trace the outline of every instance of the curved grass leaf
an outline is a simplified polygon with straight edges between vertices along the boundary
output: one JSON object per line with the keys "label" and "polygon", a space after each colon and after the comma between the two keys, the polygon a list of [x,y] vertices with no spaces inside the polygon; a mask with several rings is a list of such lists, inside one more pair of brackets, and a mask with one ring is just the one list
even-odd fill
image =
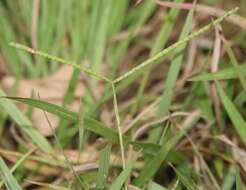
{"label": "curved grass leaf", "polygon": [[131,171],[137,159],[137,155],[135,158],[130,161],[126,164],[126,167],[120,174],[112,184],[109,190],[120,190],[125,182],[128,178],[129,176],[130,178]]}
{"label": "curved grass leaf", "polygon": [[219,83],[216,80],[216,85],[218,92],[220,96],[221,101],[227,113],[235,128],[238,134],[241,138],[241,139],[244,143],[246,146],[246,122],[243,118],[240,113],[237,109],[235,105],[233,103],[228,97]]}
{"label": "curved grass leaf", "polygon": [[[194,81],[194,82],[198,81],[202,81],[219,80],[223,80],[234,79],[238,78],[238,76],[236,68],[232,67],[229,68],[225,69],[224,69],[215,73],[211,73],[201,74],[193,77],[188,80],[190,81]],[[242,66],[238,66],[243,76],[246,76],[246,65],[240,65]]]}
{"label": "curved grass leaf", "polygon": [[[31,122],[15,105],[9,100],[5,99],[5,100],[0,98],[0,106],[2,106],[5,111],[20,127],[20,129],[24,131],[27,135],[27,136],[31,138],[32,142],[36,144],[41,150],[47,153],[52,153],[53,151],[53,149],[49,143],[45,138],[37,129],[33,127]],[[0,97],[2,96],[6,96],[6,95],[0,88]]]}
{"label": "curved grass leaf", "polygon": [[[74,122],[78,123],[78,114],[67,109],[63,107],[40,100],[30,98],[12,97],[4,97],[6,98],[20,102],[43,110],[47,112],[51,113],[61,118]],[[84,128],[92,132],[104,137],[109,140],[118,143],[119,141],[118,135],[117,131],[114,130],[103,125],[103,124],[96,120],[89,117],[84,117]],[[129,141],[129,137],[125,136],[123,137],[125,145],[126,143],[127,145]]]}
{"label": "curved grass leaf", "polygon": [[[6,98],[14,100],[45,111],[53,114],[64,119],[66,119],[73,122],[79,122],[78,119],[78,114],[67,109],[63,107],[40,100],[28,98],[14,97],[4,97]],[[94,119],[85,116],[84,119],[84,128],[96,134],[106,138],[107,139],[112,142],[119,143],[119,140],[117,131],[113,129],[107,127],[102,123]],[[161,146],[151,143],[145,143],[134,141],[135,142],[131,141],[129,137],[125,135],[123,135],[124,144],[129,144],[129,143],[133,145],[134,149],[138,150],[143,149],[143,152],[152,156],[156,155],[159,150],[160,150]],[[181,134],[177,135],[178,136]]]}

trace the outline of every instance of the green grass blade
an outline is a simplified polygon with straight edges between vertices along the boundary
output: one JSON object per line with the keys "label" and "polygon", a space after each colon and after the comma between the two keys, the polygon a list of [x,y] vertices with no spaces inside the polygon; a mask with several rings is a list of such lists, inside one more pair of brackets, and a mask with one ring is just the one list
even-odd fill
{"label": "green grass blade", "polygon": [[[169,12],[165,19],[164,18],[164,23],[157,36],[155,40],[155,42],[151,50],[151,51],[150,55],[152,56],[154,55],[163,49],[166,44],[167,41],[169,37],[170,36],[174,26],[174,24],[180,12],[180,10],[175,8],[172,8]],[[175,0],[174,3],[181,3],[185,0]]]}
{"label": "green grass blade", "polygon": [[[64,97],[63,100],[63,106],[66,107],[74,100],[74,95],[76,88],[77,83],[79,80],[80,71],[76,69],[74,69],[71,77],[69,81],[69,84]],[[69,141],[70,135],[71,134],[67,133],[67,128],[66,128],[68,124],[66,120],[62,119],[61,119],[59,123],[59,127],[57,131],[57,135],[58,137],[61,141],[63,146]]]}
{"label": "green grass blade", "polygon": [[[185,43],[181,45],[174,51],[175,57],[171,63],[171,65],[168,71],[167,78],[165,81],[165,86],[161,101],[157,112],[157,115],[160,116],[165,115],[168,110],[171,104],[173,93],[173,89],[175,85],[179,73],[181,69],[181,67],[183,60],[183,56],[184,56],[183,52],[187,44],[188,43]],[[179,39],[179,41],[187,37],[191,31],[194,12],[194,6],[192,10],[191,9],[187,17],[180,36]]]}
{"label": "green grass blade", "polygon": [[122,80],[144,68],[149,65],[153,64],[154,63],[165,56],[167,54],[174,50],[180,46],[185,44],[192,39],[207,31],[212,27],[217,24],[223,21],[224,19],[238,11],[238,7],[227,12],[222,16],[195,32],[194,32],[183,39],[170,46],[157,54],[151,58],[143,62],[126,73],[121,76],[117,78],[112,82],[116,83],[119,82]]}
{"label": "green grass blade", "polygon": [[[0,98],[0,105],[11,118],[17,123],[21,130],[22,130],[31,138],[32,142],[36,144],[41,150],[47,153],[52,153],[53,151],[53,149],[49,143],[44,136],[42,136],[40,132],[32,126],[31,121],[14,105],[11,101],[6,99]],[[7,95],[0,89],[0,97],[5,96]]]}
{"label": "green grass blade", "polygon": [[[28,98],[12,97],[6,97],[6,98],[14,100],[45,111],[53,114],[64,119],[77,123],[78,121],[78,114],[74,112],[68,110],[63,107],[40,100]],[[109,140],[115,143],[119,143],[119,139],[118,132],[115,130],[105,126],[105,125],[98,121],[89,117],[84,117],[84,128]],[[122,136],[125,146],[129,143],[131,143],[137,150],[141,149],[148,154],[153,156],[160,148],[160,146],[155,144],[147,143],[131,142],[129,137],[125,135]]]}
{"label": "green grass blade", "polygon": [[7,45],[10,40],[15,40],[16,38],[15,34],[14,29],[11,22],[7,19],[7,15],[5,14],[4,13],[4,6],[2,1],[1,0],[0,9],[0,15],[1,13],[0,22],[1,27],[0,30],[0,37],[1,35],[0,42],[1,54],[3,54],[5,56],[6,60],[7,61],[10,68],[11,73],[15,75],[13,76],[19,77],[21,74],[21,70],[20,63],[18,60],[19,57],[18,56],[17,52],[12,50]]}
{"label": "green grass blade", "polygon": [[237,169],[236,180],[236,190],[243,190],[244,189],[242,181],[240,175],[240,171],[241,170]]}
{"label": "green grass blade", "polygon": [[246,123],[242,116],[237,109],[233,103],[228,97],[221,86],[217,81],[216,84],[216,85],[218,92],[220,96],[221,101],[224,107],[238,134],[245,145],[246,145]]}
{"label": "green grass blade", "polygon": [[72,121],[77,121],[78,118],[76,113],[74,112],[69,111],[66,109],[64,107],[49,103],[41,100],[29,98],[15,97],[3,97],[1,98],[5,98],[21,102],[30,106],[36,107],[46,111],[54,114],[65,119]]}
{"label": "green grass blade", "polygon": [[8,186],[10,190],[20,190],[22,189],[12,174],[11,171],[10,171],[2,158],[1,156],[0,159],[0,171],[1,177],[3,177],[4,182],[7,188]]}
{"label": "green grass blade", "polygon": [[[152,48],[150,53],[150,57],[154,56],[156,54],[164,48],[168,39],[171,34],[175,22],[179,14],[180,10],[176,9],[177,8],[172,8],[169,12],[164,20],[164,22],[155,40],[155,42]],[[140,101],[147,83],[149,76],[150,72],[152,68],[153,67],[149,66],[144,73],[141,81],[140,86],[137,93],[137,99],[136,103],[133,108],[132,113],[134,114],[136,110],[139,105],[139,101]],[[185,0],[175,0],[175,3],[181,3]]]}
{"label": "green grass blade", "polygon": [[90,35],[89,47],[88,52],[92,65],[93,72],[94,71],[99,72],[100,70],[103,56],[106,45],[107,34],[110,18],[109,18],[112,6],[112,0],[95,0],[95,6],[92,8],[96,8],[93,11],[92,18],[93,16],[91,29],[89,33]]}
{"label": "green grass blade", "polygon": [[[45,111],[53,114],[64,119],[77,123],[78,123],[78,114],[74,112],[68,110],[61,106],[59,106],[40,100],[28,98],[12,97],[6,97],[6,98],[14,100]],[[112,142],[120,144],[119,143],[119,139],[118,132],[115,130],[105,126],[105,125],[98,121],[89,117],[84,117],[83,126],[84,124],[84,129],[88,130],[105,138]],[[148,144],[135,142],[131,142],[134,148],[138,149],[136,150],[142,149],[146,153],[153,156],[155,152],[156,152],[160,149],[160,145]],[[126,145],[130,143],[130,139],[128,136],[124,135],[122,136],[124,144]]]}
{"label": "green grass blade", "polygon": [[235,182],[237,170],[236,170],[235,166],[231,166],[229,169],[227,174],[225,178],[224,177],[223,187],[222,185],[222,190],[230,190],[232,189]]}
{"label": "green grass blade", "polygon": [[76,172],[75,171],[72,165],[69,160],[68,156],[65,154],[64,153],[63,149],[59,140],[49,120],[45,111],[43,111],[45,118],[50,128],[53,132],[53,135],[57,145],[58,145],[59,150],[63,155],[65,159],[65,163],[69,169],[70,169],[75,178],[73,179],[76,180],[80,184],[83,189],[87,190],[89,189],[89,185],[86,180],[82,179],[84,178],[82,177]]}
{"label": "green grass blade", "polygon": [[[73,122],[78,122],[78,114],[74,112],[70,111],[63,107],[40,100],[28,98],[14,97],[5,97],[28,105],[33,107],[38,108],[62,118]],[[84,117],[84,128],[92,132],[102,136],[106,138],[111,141],[118,143],[119,141],[118,135],[117,131],[114,130],[105,126],[101,123],[89,117]],[[123,137],[125,145],[129,142],[129,138],[125,136],[126,137]]]}
{"label": "green grass blade", "polygon": [[118,33],[121,28],[123,24],[124,19],[126,15],[127,11],[126,12],[129,2],[129,0],[124,0],[126,1],[113,1],[113,8],[110,17],[110,23],[108,32],[110,37],[112,37],[116,34]]}
{"label": "green grass blade", "polygon": [[152,181],[148,184],[148,190],[166,190],[168,189]]}
{"label": "green grass blade", "polygon": [[235,69],[239,79],[240,79],[241,84],[245,91],[246,91],[246,81],[244,75],[244,74],[240,68],[237,60],[232,49],[226,40],[224,39],[223,41],[227,52],[232,64],[233,65]]}
{"label": "green grass blade", "polygon": [[110,144],[106,146],[100,153],[99,168],[97,176],[96,189],[97,190],[103,190],[105,187],[107,180],[108,172],[109,174],[110,160],[111,147],[112,145]]}
{"label": "green grass blade", "polygon": [[85,134],[84,125],[84,114],[82,106],[82,103],[80,103],[80,107],[78,115],[79,119],[78,117],[78,125],[77,123],[79,130],[78,128],[79,132],[79,141],[78,139],[79,146],[78,144],[79,157],[79,159],[82,151],[82,150],[84,138],[84,132]]}
{"label": "green grass blade", "polygon": [[[195,82],[199,81],[203,81],[218,80],[223,80],[234,79],[238,78],[237,72],[235,68],[234,67],[230,67],[222,70],[215,73],[211,73],[201,74],[193,77],[188,80],[191,81]],[[239,68],[243,76],[246,76],[246,66],[244,65],[240,65]]]}
{"label": "green grass blade", "polygon": [[130,176],[132,169],[137,159],[137,155],[135,158],[129,161],[126,165],[126,167],[120,174],[112,184],[109,190],[121,190],[121,189],[123,185]]}
{"label": "green grass blade", "polygon": [[[181,66],[183,62],[183,56],[184,56],[183,52],[187,44],[188,43],[184,43],[176,48],[174,51],[174,55],[175,55],[168,71],[164,86],[164,91],[162,95],[161,101],[158,108],[157,109],[157,114],[156,112],[157,117],[161,117],[161,116],[165,115],[169,108],[170,107],[173,95],[173,90],[179,73],[181,69]],[[181,40],[188,36],[191,31],[194,12],[194,7],[193,9],[189,11],[189,13],[187,17],[181,33],[179,37],[179,40]],[[149,137],[149,141],[155,142],[159,139],[160,129],[155,129],[157,130],[153,130]]]}
{"label": "green grass blade", "polygon": [[141,171],[139,175],[133,182],[134,185],[140,186],[142,185],[154,176],[154,175],[160,167],[162,163],[166,158],[169,153],[183,136],[185,135],[184,132],[185,130],[186,132],[188,131],[194,127],[194,123],[198,120],[200,116],[198,116],[194,118],[192,122],[188,125],[186,127],[184,130],[180,131],[166,143],[163,144],[157,153],[152,159],[147,162]]}
{"label": "green grass blade", "polygon": [[[89,20],[87,19],[88,9],[88,3],[90,2],[82,1],[70,1],[68,2],[63,2],[61,3],[65,3],[63,6],[66,8],[67,12],[72,16],[68,17],[70,26],[69,24],[68,30],[70,30],[71,36],[71,52],[73,58],[74,56],[75,61],[77,64],[81,64],[81,62],[84,58],[85,50],[85,40],[87,37],[87,33],[88,24]],[[71,77],[70,78],[68,86],[66,90],[66,92],[63,98],[63,106],[66,107],[70,105],[74,99],[76,87],[79,81],[80,75],[80,70],[76,69],[74,69]],[[62,146],[66,146],[74,134],[74,128],[67,129],[68,121],[61,119],[59,123],[59,127],[57,131],[57,135],[60,140],[62,144]],[[72,8],[67,5],[66,4],[68,3],[70,2],[70,6],[74,6],[74,8]],[[61,23],[64,18],[62,19],[61,17]],[[59,29],[56,30],[60,31]]]}
{"label": "green grass blade", "polygon": [[[29,151],[20,158],[14,165],[10,170],[11,173],[13,173],[26,159],[32,154],[35,149],[32,149]],[[1,181],[0,184],[0,188],[1,188],[4,182],[5,181]]]}
{"label": "green grass blade", "polygon": [[188,190],[196,190],[195,185],[191,183],[190,179],[189,179],[184,175],[177,169],[173,166],[171,165],[173,169],[182,183],[187,189]]}
{"label": "green grass blade", "polygon": [[130,20],[134,22],[132,22],[129,24],[128,31],[129,33],[126,40],[123,40],[119,45],[115,47],[116,46],[110,47],[114,49],[113,50],[109,57],[110,60],[108,61],[112,67],[113,73],[114,76],[119,65],[122,61],[127,52],[127,50],[134,38],[134,33],[141,27],[142,27],[147,20],[151,15],[155,9],[155,3],[152,1],[143,1],[140,5],[134,8],[129,14],[127,18],[133,17],[135,17]]}

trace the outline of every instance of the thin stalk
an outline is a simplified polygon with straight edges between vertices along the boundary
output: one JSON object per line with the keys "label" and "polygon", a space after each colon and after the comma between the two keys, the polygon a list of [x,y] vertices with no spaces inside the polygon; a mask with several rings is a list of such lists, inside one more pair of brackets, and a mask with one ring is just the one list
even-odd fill
{"label": "thin stalk", "polygon": [[143,62],[129,71],[119,77],[114,80],[113,79],[113,83],[117,83],[131,75],[136,72],[142,69],[147,66],[152,64],[158,60],[163,57],[167,54],[174,50],[178,47],[186,43],[192,39],[207,31],[212,27],[217,24],[221,22],[226,18],[238,11],[239,8],[237,7],[227,12],[222,16],[213,21],[209,24],[205,26],[198,30],[199,31],[194,32],[183,39],[175,43],[157,54],[151,58]]}
{"label": "thin stalk", "polygon": [[111,82],[112,81],[108,78],[91,70],[91,69],[85,67],[72,62],[58,57],[54,56],[38,50],[35,50],[27,46],[20,44],[12,42],[9,44],[14,47],[28,52],[51,60],[54,61],[65,64],[73,66],[73,67],[82,71],[94,77],[99,80],[102,80],[107,82]]}
{"label": "thin stalk", "polygon": [[122,132],[120,126],[120,120],[118,108],[117,101],[116,92],[114,83],[112,83],[113,98],[114,102],[114,108],[117,124],[119,138],[121,153],[123,168],[124,171],[126,167],[125,157],[124,150],[124,145],[123,141]]}

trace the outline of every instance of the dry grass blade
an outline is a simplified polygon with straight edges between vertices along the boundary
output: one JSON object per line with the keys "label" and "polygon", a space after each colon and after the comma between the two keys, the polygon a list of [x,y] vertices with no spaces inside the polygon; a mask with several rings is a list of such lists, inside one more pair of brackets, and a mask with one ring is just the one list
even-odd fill
{"label": "dry grass blade", "polygon": [[[226,13],[222,10],[218,8],[213,7],[200,4],[197,4],[195,8],[195,12],[196,11],[199,13],[204,13],[208,15],[213,16],[219,17]],[[188,10],[192,9],[192,3],[177,3],[165,1],[156,0],[156,3],[161,6],[165,7],[176,8],[181,9]],[[228,21],[244,29],[246,29],[246,18],[243,17],[239,15],[234,15],[225,19]]]}
{"label": "dry grass blade", "polygon": [[[211,64],[211,72],[214,73],[218,71],[220,55],[221,53],[221,46],[220,29],[221,31],[220,26],[215,26],[215,38],[214,47]],[[211,84],[210,89],[211,96],[214,104],[215,115],[217,122],[220,125],[218,126],[222,126],[221,121],[221,115],[220,104],[218,95],[216,91],[216,88],[214,84]]]}
{"label": "dry grass blade", "polygon": [[70,188],[68,188],[52,184],[40,182],[27,179],[24,181],[27,181],[29,183],[40,186],[45,188],[57,190],[70,190]]}

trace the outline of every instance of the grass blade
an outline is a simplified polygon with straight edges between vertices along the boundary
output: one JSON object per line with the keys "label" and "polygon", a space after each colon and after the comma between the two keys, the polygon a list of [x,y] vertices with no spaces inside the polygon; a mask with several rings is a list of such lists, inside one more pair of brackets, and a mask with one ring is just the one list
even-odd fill
{"label": "grass blade", "polygon": [[[9,116],[17,123],[21,130],[22,130],[31,138],[33,143],[34,143],[43,151],[47,153],[52,153],[53,151],[53,149],[47,140],[41,135],[39,131],[32,126],[31,122],[15,105],[9,100],[0,98],[0,104]],[[6,95],[0,88],[0,97],[4,96]]]}
{"label": "grass blade", "polygon": [[2,158],[1,156],[0,159],[0,168],[1,172],[0,170],[1,177],[3,177],[4,182],[6,186],[7,187],[11,190],[20,190],[22,189],[12,174],[11,171],[10,171]]}
{"label": "grass blade", "polygon": [[[191,81],[196,82],[200,81],[204,81],[219,80],[235,79],[239,77],[238,76],[236,69],[234,67],[230,67],[222,70],[215,73],[211,73],[201,74],[193,77],[188,80]],[[239,68],[243,76],[245,76],[246,74],[246,66],[244,65],[240,65]]]}
{"label": "grass blade", "polygon": [[82,102],[80,102],[80,107],[78,115],[79,119],[78,117],[78,124],[77,124],[79,132],[79,138],[78,143],[79,143],[78,147],[79,155],[78,161],[80,158],[80,156],[82,151],[84,134],[85,130],[84,129],[84,114],[82,106]]}
{"label": "grass blade", "polygon": [[222,190],[230,190],[232,189],[235,182],[236,174],[237,172],[235,166],[231,166],[229,169],[227,174],[224,180],[223,187],[222,185]]}
{"label": "grass blade", "polygon": [[178,132],[178,134],[173,137],[166,143],[162,145],[162,146],[153,158],[147,163],[146,163],[144,167],[141,171],[139,175],[133,182],[134,185],[140,186],[144,184],[147,181],[152,178],[157,171],[160,167],[163,161],[164,161],[171,150],[184,135],[185,135],[184,132],[185,130],[186,132],[188,131],[195,126],[194,125],[194,124],[200,116],[198,115],[195,116],[195,118],[193,114],[193,121],[186,126],[183,132],[183,130]]}
{"label": "grass blade", "polygon": [[112,82],[117,83],[126,78],[130,75],[137,72],[145,67],[154,63],[165,56],[167,54],[179,47],[180,45],[184,45],[185,44],[192,39],[207,31],[213,26],[223,21],[224,19],[238,11],[238,7],[235,8],[227,12],[222,16],[195,32],[194,32],[183,39],[170,46],[157,54],[151,58],[143,62],[126,73],[121,76],[117,78]]}
{"label": "grass blade", "polygon": [[150,182],[148,186],[148,190],[166,190],[168,189],[164,187],[159,185],[159,184],[156,183],[152,181],[153,182]]}
{"label": "grass blade", "polygon": [[234,67],[242,85],[242,86],[246,92],[246,81],[244,77],[244,74],[239,67],[238,61],[237,60],[232,49],[229,44],[226,40],[226,39],[222,37],[222,39],[224,43],[225,47],[231,62]]}
{"label": "grass blade", "polygon": [[109,18],[112,6],[112,0],[106,0],[108,1],[102,0],[96,0],[92,16],[92,22],[91,31],[89,32],[90,36],[89,47],[88,52],[90,59],[92,63],[92,67],[93,71],[99,72],[100,70],[101,65],[104,52],[106,44],[107,35],[108,27],[110,19]]}
{"label": "grass blade", "polygon": [[103,76],[93,71],[88,68],[81,65],[79,65],[70,61],[54,56],[51,55],[41,51],[35,50],[27,46],[20,44],[11,42],[10,45],[18,49],[20,49],[28,52],[51,60],[54,61],[65,64],[73,66],[73,67],[82,71],[86,73],[91,76],[95,77],[96,79],[101,80],[108,82],[111,82],[111,80],[106,77]]}
{"label": "grass blade", "polygon": [[[185,48],[187,44],[188,43],[185,43],[181,45],[175,50],[175,54],[176,56],[173,60],[169,69],[165,83],[165,87],[161,102],[157,112],[157,115],[160,116],[165,115],[168,110],[171,104],[172,96],[174,87],[180,71],[182,62],[183,62],[183,53],[182,53]],[[181,34],[179,38],[179,41],[188,36],[192,28],[192,24],[194,12],[194,6],[193,8],[189,13],[187,17],[183,28]]]}
{"label": "grass blade", "polygon": [[[180,71],[183,60],[183,52],[187,44],[188,43],[184,43],[176,48],[176,50],[174,50],[174,54],[176,55],[171,63],[171,65],[168,71],[166,80],[165,81],[165,85],[164,91],[162,95],[161,101],[158,108],[157,109],[157,114],[156,112],[157,117],[161,117],[161,116],[165,115],[169,108],[170,107],[173,95],[173,89],[174,87]],[[180,40],[188,36],[191,30],[194,12],[194,7],[193,9],[189,11],[189,13],[187,17],[181,33],[179,39]],[[153,130],[150,135],[149,138],[150,141],[155,142],[158,140],[160,132],[160,127],[159,129]]]}
{"label": "grass blade", "polygon": [[67,188],[60,186],[52,184],[40,182],[29,180],[24,180],[32,184],[39,185],[37,186],[44,187],[46,189],[61,190],[69,190],[69,188]]}
{"label": "grass blade", "polygon": [[240,175],[240,171],[241,170],[237,169],[236,180],[236,190],[243,190],[244,189],[242,181]]}
{"label": "grass blade", "polygon": [[[33,107],[38,108],[62,118],[73,122],[78,122],[78,117],[77,113],[70,111],[63,107],[40,100],[28,98],[14,97],[5,97],[28,105]],[[93,119],[88,117],[84,117],[84,128],[95,133],[104,137],[114,142],[118,142],[118,134],[115,130],[105,127],[104,125],[97,121]],[[126,138],[124,141],[128,141]]]}
{"label": "grass blade", "polygon": [[219,83],[216,80],[216,86],[221,99],[223,105],[227,113],[235,128],[238,134],[241,138],[241,139],[246,146],[246,123],[245,121],[233,103],[228,97]]}
{"label": "grass blade", "polygon": [[[78,123],[78,114],[74,112],[68,110],[60,106],[53,104],[40,100],[28,98],[14,97],[6,97],[6,98],[14,100],[45,111],[53,114],[57,116],[68,120],[74,122]],[[112,142],[120,144],[119,143],[119,141],[118,132],[113,129],[106,127],[105,125],[98,121],[89,117],[84,117],[84,128],[107,139]],[[148,154],[153,156],[159,149],[160,151],[161,146],[155,144],[147,143],[132,142],[128,136],[124,135],[122,135],[123,141],[126,146],[129,143],[133,145],[133,147],[137,149],[137,150],[141,149]]]}
{"label": "grass blade", "polygon": [[118,133],[119,138],[120,146],[121,155],[123,164],[123,169],[125,169],[125,160],[124,147],[124,143],[122,135],[122,131],[120,125],[120,118],[118,108],[116,93],[114,84],[112,83],[113,98],[114,102],[113,100],[115,114],[116,118]]}
{"label": "grass blade", "polygon": [[120,190],[123,185],[130,175],[132,169],[137,159],[137,155],[135,158],[130,161],[126,164],[126,167],[120,174],[112,184],[109,190]]}
{"label": "grass blade", "polygon": [[[10,170],[11,173],[13,173],[26,159],[32,154],[35,149],[32,149],[29,151],[20,158],[14,165]],[[0,188],[1,188],[4,182],[2,180],[0,183]]]}
{"label": "grass blade", "polygon": [[106,146],[100,153],[99,168],[97,176],[96,189],[99,190],[103,190],[105,187],[107,180],[107,178],[109,170],[111,148],[111,144],[110,144]]}
{"label": "grass blade", "polygon": [[[153,56],[164,48],[168,39],[171,34],[175,22],[179,14],[180,10],[176,9],[177,8],[172,8],[168,13],[168,14],[164,20],[164,22],[155,40],[155,42],[152,48],[150,53],[150,57],[152,57]],[[149,76],[150,72],[152,68],[153,67],[149,66],[144,73],[141,82],[140,86],[137,93],[137,101],[134,106],[132,110],[132,113],[135,113],[136,110],[139,105],[139,101],[140,101],[147,83]],[[184,1],[182,0],[175,0],[175,3],[181,3]]]}
{"label": "grass blade", "polygon": [[190,179],[189,179],[184,175],[177,169],[173,166],[171,164],[171,166],[177,175],[184,186],[189,190],[195,190],[196,189],[194,185],[191,183]]}

